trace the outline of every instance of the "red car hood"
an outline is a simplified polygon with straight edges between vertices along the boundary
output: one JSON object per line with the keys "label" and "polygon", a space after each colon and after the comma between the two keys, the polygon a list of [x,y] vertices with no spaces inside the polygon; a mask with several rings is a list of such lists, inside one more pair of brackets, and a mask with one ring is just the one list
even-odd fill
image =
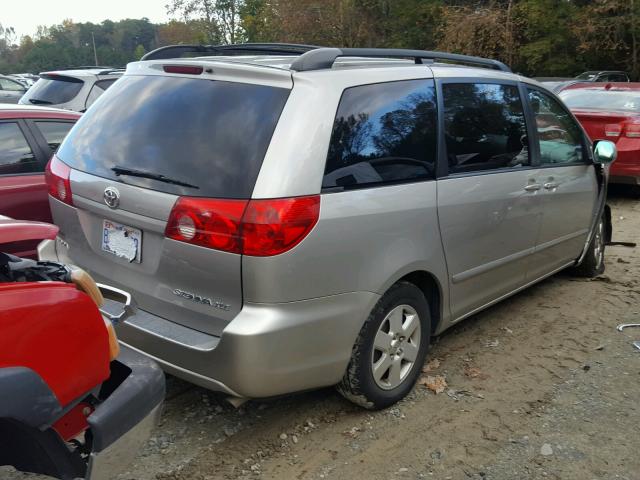
{"label": "red car hood", "polygon": [[16,220],[0,215],[0,249],[3,244],[14,242],[33,240],[42,240],[49,239],[54,240],[59,230],[57,226],[46,223],[38,222]]}

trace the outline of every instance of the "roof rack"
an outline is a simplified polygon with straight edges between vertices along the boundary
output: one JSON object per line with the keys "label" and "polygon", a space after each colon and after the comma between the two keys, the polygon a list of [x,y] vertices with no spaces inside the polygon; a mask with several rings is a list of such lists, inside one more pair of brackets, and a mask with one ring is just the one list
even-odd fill
{"label": "roof rack", "polygon": [[338,57],[407,58],[411,58],[418,64],[425,63],[424,60],[435,61],[439,60],[494,69],[511,73],[511,69],[501,61],[479,57],[433,51],[402,49],[365,48],[329,48],[311,45],[280,43],[246,43],[227,45],[172,45],[161,47],[144,55],[140,60],[152,60],[180,58],[187,54],[240,55],[254,54],[261,55],[290,55],[299,57],[292,62],[291,69],[298,71],[308,71],[326,69],[330,69]]}
{"label": "roof rack", "polygon": [[140,60],[156,60],[163,59],[180,58],[187,54],[194,54],[235,55],[248,54],[271,55],[301,55],[312,50],[322,48],[317,46],[296,44],[280,43],[246,43],[242,44],[222,45],[171,45],[158,48],[144,55]]}
{"label": "roof rack", "polygon": [[338,57],[363,57],[386,58],[412,58],[416,64],[422,64],[426,60],[434,61],[439,60],[489,68],[511,73],[511,69],[505,64],[500,61],[478,57],[441,52],[431,51],[400,49],[356,48],[318,48],[305,52],[291,64],[291,69],[297,71],[308,71],[330,69]]}

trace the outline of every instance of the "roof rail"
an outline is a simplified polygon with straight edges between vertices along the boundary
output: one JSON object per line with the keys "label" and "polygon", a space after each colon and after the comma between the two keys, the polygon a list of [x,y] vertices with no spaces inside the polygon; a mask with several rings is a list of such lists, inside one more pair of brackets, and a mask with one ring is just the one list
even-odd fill
{"label": "roof rail", "polygon": [[74,67],[68,67],[56,69],[57,70],[61,71],[70,70],[81,70],[100,69],[111,70],[116,69],[116,67],[108,66],[78,66]]}
{"label": "roof rail", "polygon": [[291,64],[291,69],[297,71],[308,71],[330,69],[338,57],[363,57],[386,58],[412,58],[416,64],[422,64],[424,59],[433,61],[440,60],[495,69],[506,72],[511,72],[510,68],[500,61],[478,57],[443,52],[402,49],[362,48],[318,48],[305,52]]}
{"label": "roof rail", "polygon": [[296,44],[280,43],[246,43],[242,44],[220,45],[171,45],[158,48],[144,55],[140,60],[156,60],[163,59],[180,58],[187,54],[200,54],[229,55],[247,54],[274,55],[301,55],[311,50],[321,48],[317,46]]}

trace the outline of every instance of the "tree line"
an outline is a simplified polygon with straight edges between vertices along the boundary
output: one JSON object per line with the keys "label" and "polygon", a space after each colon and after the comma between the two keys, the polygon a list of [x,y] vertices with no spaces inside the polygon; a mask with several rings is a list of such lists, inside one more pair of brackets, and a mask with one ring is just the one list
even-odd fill
{"label": "tree line", "polygon": [[636,80],[640,78],[640,0],[494,0],[458,1],[436,0],[170,0],[167,10],[174,20],[161,24],[153,24],[147,19],[106,20],[99,24],[65,21],[59,25],[40,27],[35,34],[18,38],[10,25],[0,25],[0,73],[38,72],[58,68],[94,64],[94,53],[101,65],[122,66],[141,57],[145,52],[163,45],[182,43],[218,44],[248,42],[277,42],[300,43],[328,46],[410,48],[447,51],[499,59],[511,66],[513,70],[531,76],[573,76],[588,69],[607,69],[626,70]]}

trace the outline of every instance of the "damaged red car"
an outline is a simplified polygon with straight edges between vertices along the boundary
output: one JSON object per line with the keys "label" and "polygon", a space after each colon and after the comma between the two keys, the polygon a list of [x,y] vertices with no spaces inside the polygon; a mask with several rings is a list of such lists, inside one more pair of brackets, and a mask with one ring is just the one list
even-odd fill
{"label": "damaged red car", "polygon": [[[65,480],[81,478],[96,480],[111,478],[127,465],[147,439],[158,418],[165,392],[164,374],[152,360],[119,346],[113,324],[124,319],[135,308],[127,293],[94,282],[84,271],[53,262],[40,262],[0,253],[0,465],[10,465],[21,471],[42,474]],[[0,216],[0,252],[3,243],[54,239],[58,230],[51,224],[14,220]],[[110,298],[109,305],[120,305],[110,313],[99,310],[106,298]]]}

